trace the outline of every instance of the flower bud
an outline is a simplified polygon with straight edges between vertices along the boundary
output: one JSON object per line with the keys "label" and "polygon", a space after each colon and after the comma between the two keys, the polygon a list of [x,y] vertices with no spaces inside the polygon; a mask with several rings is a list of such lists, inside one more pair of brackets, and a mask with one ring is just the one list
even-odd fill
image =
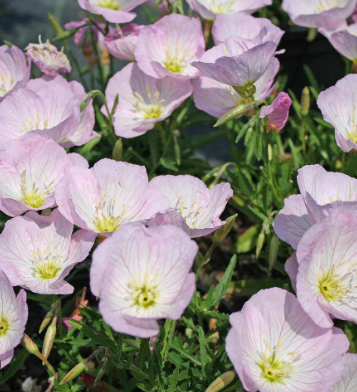
{"label": "flower bud", "polygon": [[68,372],[63,379],[59,384],[60,385],[62,385],[72,380],[80,375],[86,368],[86,364],[84,362],[86,361],[81,361],[83,362],[78,363],[75,367]]}
{"label": "flower bud", "polygon": [[256,251],[256,258],[258,259],[260,254],[265,241],[265,235],[264,233],[260,233],[258,237]]}
{"label": "flower bud", "polygon": [[46,333],[44,340],[42,351],[43,356],[47,359],[52,349],[57,330],[56,326],[57,322],[57,317],[54,317],[51,324],[47,330]]}
{"label": "flower bud", "polygon": [[123,156],[123,143],[121,138],[120,138],[116,141],[112,154],[112,158],[116,161],[121,161]]}
{"label": "flower bud", "polygon": [[226,219],[226,221],[225,225],[221,227],[215,232],[214,237],[214,243],[217,244],[221,243],[227,237],[231,230],[233,226],[238,215],[239,214],[235,214]]}
{"label": "flower bud", "polygon": [[278,95],[271,105],[267,106],[262,109],[259,117],[262,118],[268,117],[267,125],[266,126],[268,131],[275,130],[273,131],[280,132],[284,128],[288,119],[290,106],[292,105],[292,101],[288,94],[282,92],[278,94]]}
{"label": "flower bud", "polygon": [[222,116],[214,125],[214,127],[216,127],[220,126],[233,119],[245,113],[247,109],[251,107],[254,103],[252,102],[249,103],[244,105],[241,105],[231,110],[227,113]]}
{"label": "flower bud", "polygon": [[305,87],[302,92],[301,103],[301,115],[304,116],[308,115],[310,107],[310,91],[308,87]]}
{"label": "flower bud", "polygon": [[236,372],[234,371],[230,371],[225,373],[220,376],[207,388],[206,392],[216,392],[220,391],[230,384],[234,380],[236,376]]}
{"label": "flower bud", "polygon": [[42,333],[44,329],[45,329],[52,319],[54,315],[56,308],[55,306],[52,306],[50,310],[46,315],[44,319],[41,324],[39,331],[40,335]]}
{"label": "flower bud", "polygon": [[48,19],[50,23],[52,28],[56,35],[59,35],[63,33],[64,31],[59,23],[54,16],[50,13],[48,13]]}
{"label": "flower bud", "polygon": [[279,238],[274,234],[272,238],[270,243],[269,256],[269,270],[272,270],[273,266],[274,267],[278,254],[278,253],[280,242]]}

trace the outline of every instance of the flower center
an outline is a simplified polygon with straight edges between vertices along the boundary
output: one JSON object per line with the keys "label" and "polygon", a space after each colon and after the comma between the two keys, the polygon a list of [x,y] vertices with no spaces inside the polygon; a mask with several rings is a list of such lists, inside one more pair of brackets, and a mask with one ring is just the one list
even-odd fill
{"label": "flower center", "polygon": [[167,57],[167,59],[163,62],[163,66],[168,70],[173,73],[182,73],[185,67],[183,63],[183,59],[180,59],[173,56],[169,57]]}
{"label": "flower center", "polygon": [[146,84],[146,95],[145,99],[139,92],[134,92],[135,98],[134,106],[138,113],[140,113],[143,120],[159,118],[163,115],[162,105],[164,101],[163,99],[160,99],[160,93],[156,91],[153,95],[150,89]]}
{"label": "flower center", "polygon": [[106,8],[112,10],[116,10],[114,11],[120,10],[120,6],[116,0],[99,0],[97,4],[99,7]]}
{"label": "flower center", "polygon": [[35,274],[37,278],[44,280],[48,280],[56,278],[61,270],[61,268],[58,262],[54,260],[49,260],[37,263],[34,267]]}
{"label": "flower center", "polygon": [[260,366],[262,373],[263,378],[271,383],[279,383],[283,382],[286,377],[286,372],[284,362],[281,360],[276,358],[274,353],[272,356],[267,359],[262,361],[259,366]]}
{"label": "flower center", "polygon": [[237,0],[233,0],[222,4],[216,4],[215,0],[213,0],[211,4],[210,10],[215,14],[228,13],[236,1]]}
{"label": "flower center", "polygon": [[181,216],[185,219],[187,224],[191,229],[195,229],[198,225],[197,221],[201,212],[202,207],[198,206],[198,201],[193,202],[189,208],[185,207],[183,198],[179,198],[176,204],[175,211],[179,212]]}
{"label": "flower center", "polygon": [[98,232],[104,233],[107,232],[113,232],[117,230],[120,226],[119,219],[112,216],[101,215],[101,216],[94,219],[94,224]]}
{"label": "flower center", "polygon": [[145,120],[148,119],[152,119],[159,118],[162,116],[163,112],[162,108],[160,106],[156,105],[149,105],[144,109],[144,113],[143,117]]}
{"label": "flower center", "polygon": [[0,338],[4,337],[4,335],[5,337],[10,328],[10,322],[8,318],[3,315],[1,316],[0,317]]}
{"label": "flower center", "polygon": [[26,133],[36,129],[41,130],[48,129],[49,120],[47,119],[43,121],[41,119],[38,113],[36,115],[36,120],[30,119],[25,119],[23,123],[22,122],[20,131],[24,133]]}
{"label": "flower center", "polygon": [[38,208],[42,206],[46,201],[46,197],[41,194],[38,190],[38,189],[33,190],[35,191],[24,191],[22,194],[22,198],[21,196],[20,201],[29,206],[33,208]]}
{"label": "flower center", "polygon": [[346,3],[346,0],[318,0],[316,6],[317,11],[320,12],[326,11],[335,8],[339,8],[343,7]]}
{"label": "flower center", "polygon": [[11,90],[14,84],[14,80],[12,77],[9,81],[6,77],[4,72],[1,72],[0,77],[0,97],[3,97],[7,92]]}
{"label": "flower center", "polygon": [[157,303],[158,295],[157,287],[156,286],[152,286],[145,283],[141,286],[139,286],[135,288],[133,296],[133,301],[135,306],[145,309],[152,307]]}
{"label": "flower center", "polygon": [[328,302],[334,302],[339,300],[346,294],[347,290],[346,286],[343,283],[338,275],[334,272],[334,268],[332,270],[324,274],[318,281],[318,288],[324,299]]}

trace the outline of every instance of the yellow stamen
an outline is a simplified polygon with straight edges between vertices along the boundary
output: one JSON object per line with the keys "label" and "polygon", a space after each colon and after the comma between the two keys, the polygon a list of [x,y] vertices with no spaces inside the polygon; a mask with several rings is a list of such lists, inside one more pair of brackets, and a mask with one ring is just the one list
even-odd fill
{"label": "yellow stamen", "polygon": [[120,10],[120,6],[116,0],[99,0],[97,4],[98,4],[99,7],[106,8],[112,10],[116,10],[114,11]]}
{"label": "yellow stamen", "polygon": [[4,335],[5,337],[10,328],[10,322],[8,318],[6,316],[2,315],[1,317],[0,315],[0,338],[4,337]]}
{"label": "yellow stamen", "polygon": [[37,278],[44,280],[48,280],[56,278],[61,270],[61,269],[58,263],[54,260],[48,260],[39,263],[34,266],[35,273]]}

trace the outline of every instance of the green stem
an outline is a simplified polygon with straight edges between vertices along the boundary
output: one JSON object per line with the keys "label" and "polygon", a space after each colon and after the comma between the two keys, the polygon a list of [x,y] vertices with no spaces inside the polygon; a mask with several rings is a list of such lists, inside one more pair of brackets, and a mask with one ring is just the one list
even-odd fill
{"label": "green stem", "polygon": [[102,66],[100,53],[99,53],[97,44],[95,40],[94,33],[93,29],[90,29],[91,39],[91,44],[93,47],[96,55],[98,59],[99,76],[100,78],[101,86],[103,91],[105,90],[106,84],[104,78],[104,71]]}

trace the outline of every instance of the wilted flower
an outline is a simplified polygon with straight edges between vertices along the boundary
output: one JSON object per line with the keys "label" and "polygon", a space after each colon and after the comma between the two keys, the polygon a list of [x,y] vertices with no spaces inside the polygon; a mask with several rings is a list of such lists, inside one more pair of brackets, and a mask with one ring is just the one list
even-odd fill
{"label": "wilted flower", "polygon": [[122,224],[151,218],[160,211],[165,211],[168,207],[168,203],[160,193],[149,189],[148,179],[145,167],[123,162],[118,162],[108,159],[102,159],[90,169],[77,166],[71,167],[66,171],[66,175],[56,188],[56,199],[60,212],[72,223],[82,228],[98,233],[110,233],[116,231]]}
{"label": "wilted flower", "polygon": [[147,224],[151,226],[155,225],[172,225],[180,227],[192,238],[199,237],[210,234],[226,223],[220,220],[220,216],[224,210],[229,199],[233,196],[233,192],[229,183],[223,183],[216,185],[212,188],[208,189],[204,182],[197,178],[189,175],[181,175],[175,176],[168,175],[164,176],[157,176],[150,181],[150,189],[160,192],[168,199],[170,210],[163,214],[159,214]]}
{"label": "wilted flower", "polygon": [[0,46],[0,102],[9,94],[25,86],[30,77],[31,64],[26,62],[26,58],[21,50],[15,46],[13,46],[10,48],[6,45],[2,45],[4,46]]}
{"label": "wilted flower", "polygon": [[26,301],[26,292],[23,290],[20,291],[17,298],[12,287],[7,277],[4,272],[0,270],[0,370],[11,362],[14,354],[14,348],[19,345],[23,336],[28,317],[28,309]]}
{"label": "wilted flower", "polygon": [[292,21],[296,24],[300,26],[316,28],[319,27],[324,27],[328,29],[333,29],[337,27],[347,19],[353,12],[356,5],[356,0],[283,0],[282,6],[285,12],[287,12]]}
{"label": "wilted flower", "polygon": [[231,14],[221,14],[217,15],[212,28],[212,33],[215,44],[217,45],[224,42],[227,38],[234,37],[238,37],[249,40],[253,40],[256,45],[269,41],[279,44],[284,32],[283,30],[273,24],[269,19],[263,18],[256,18],[241,12]]}
{"label": "wilted flower", "polygon": [[261,8],[272,4],[272,0],[235,0],[228,2],[225,0],[187,0],[187,1],[191,8],[200,14],[202,18],[210,20],[214,19],[216,15],[223,14],[231,14],[235,13],[240,12],[251,14]]}
{"label": "wilted flower", "polygon": [[351,74],[338,81],[335,86],[331,87],[320,93],[317,103],[323,115],[324,120],[331,124],[335,129],[335,136],[337,144],[344,152],[348,152],[352,150],[357,150],[357,134],[356,119],[357,97],[355,93],[357,82],[357,75],[353,75]]}
{"label": "wilted flower", "polygon": [[331,317],[357,322],[357,268],[357,260],[356,245],[357,237],[355,228],[357,223],[357,216],[341,211],[336,210],[331,212],[329,216],[309,229],[299,243],[297,251],[297,259],[299,264],[297,278],[297,297],[306,313],[312,318],[315,323],[323,328],[330,328],[333,324]]}
{"label": "wilted flower", "polygon": [[[75,146],[80,146],[86,143],[95,137],[101,137],[98,133],[93,130],[95,122],[94,107],[90,98],[80,113],[79,124],[75,121],[72,128],[68,123],[67,128],[63,127],[63,122],[60,126],[67,135],[62,141],[55,140],[61,144],[65,148],[69,148]],[[87,94],[81,84],[76,81],[68,82],[65,78],[60,75],[53,78],[51,77],[45,77],[33,79],[27,83],[26,88],[33,91],[37,94],[42,95],[41,91],[47,88],[55,92],[57,86],[62,86],[67,89],[67,99],[75,99],[74,107],[72,108],[75,118],[82,102],[87,98]],[[52,137],[47,129],[43,134]],[[72,129],[75,132],[71,133]],[[53,115],[56,113],[50,113]]]}
{"label": "wilted flower", "polygon": [[2,144],[0,148],[0,210],[10,216],[17,216],[29,210],[42,210],[55,206],[54,194],[55,188],[61,178],[63,177],[65,169],[68,164],[65,150],[50,139],[46,139],[42,138],[37,135],[28,135],[19,140],[12,140]]}
{"label": "wilted flower", "polygon": [[276,44],[272,42],[268,42],[255,46],[254,42],[236,37],[232,37],[225,40],[225,42],[216,46],[209,50],[202,56],[200,61],[193,62],[192,65],[197,68],[206,76],[222,83],[236,87],[251,87],[266,71],[273,58],[276,48]]}
{"label": "wilted flower", "polygon": [[190,79],[198,76],[198,71],[190,65],[193,61],[199,60],[204,52],[205,46],[201,25],[198,19],[191,18],[177,14],[173,14],[164,17],[152,25],[147,27],[140,32],[135,51],[135,57],[141,70],[152,77],[159,78],[167,76]]}
{"label": "wilted flower", "polygon": [[64,280],[76,264],[84,260],[93,246],[96,234],[85,230],[76,231],[72,236],[73,224],[68,222],[56,208],[49,216],[44,216],[31,211],[23,216],[19,216],[6,222],[5,227],[0,237],[0,268],[5,272],[13,286],[17,285],[36,293],[45,294],[69,294],[73,292],[74,288]]}
{"label": "wilted flower", "polygon": [[114,23],[126,23],[132,21],[136,16],[136,14],[129,12],[139,5],[145,2],[147,0],[78,0],[79,5],[84,9],[94,14],[98,14],[103,16],[107,21]]}
{"label": "wilted flower", "polygon": [[46,43],[42,43],[40,39],[40,44],[29,44],[26,49],[27,56],[37,65],[44,74],[51,76],[55,76],[62,72],[66,73],[71,72],[71,67],[68,59],[63,50],[59,51],[57,49],[54,45],[50,44],[48,39]]}
{"label": "wilted flower", "polygon": [[[194,93],[194,101],[197,108],[206,112],[215,117],[221,117],[236,107],[248,104],[249,100],[241,97],[232,87],[207,77],[203,76],[192,81]],[[272,58],[265,73],[263,75],[255,84],[256,90],[254,96],[256,100],[264,100],[272,93],[274,79],[279,70],[280,63],[276,58]]]}
{"label": "wilted flower", "polygon": [[152,77],[142,72],[136,63],[131,63],[115,74],[109,81],[106,91],[107,104],[111,107],[114,103],[117,93],[120,96],[119,103],[113,118],[113,122],[116,134],[123,137],[130,138],[138,136],[145,133],[154,127],[155,123],[162,121],[171,115],[172,112],[186,99],[192,94],[192,87],[189,80],[181,80],[168,76],[158,79]]}
{"label": "wilted flower", "polygon": [[268,120],[266,126],[268,131],[275,130],[273,131],[280,132],[284,128],[288,119],[290,106],[292,105],[292,101],[288,94],[284,92],[280,92],[271,105],[263,107],[260,114],[260,118],[264,118],[268,116]]}
{"label": "wilted flower", "polygon": [[181,229],[171,226],[146,228],[144,224],[136,223],[125,225],[99,246],[93,254],[93,260],[90,272],[90,285],[92,293],[100,299],[99,309],[104,319],[115,331],[143,338],[151,337],[159,333],[159,326],[157,320],[165,318],[178,320],[191,301],[195,288],[195,274],[189,273],[199,247]]}
{"label": "wilted flower", "polygon": [[[77,47],[82,50],[85,56],[90,56],[94,50],[92,46],[91,39],[91,33],[89,29],[92,29],[94,36],[94,40],[97,42],[102,34],[94,24],[90,26],[86,26],[79,29],[76,32],[73,36],[73,39]],[[64,27],[67,30],[73,29],[83,25],[89,22],[88,17],[80,21],[73,21],[65,24]],[[104,30],[106,26],[102,23],[96,22],[97,26]]]}
{"label": "wilted flower", "polygon": [[353,392],[357,391],[357,354],[346,353],[343,357],[343,363],[344,365],[342,378],[340,380],[335,386],[332,392]]}
{"label": "wilted flower", "polygon": [[108,50],[110,54],[117,58],[130,61],[136,61],[134,53],[135,53],[136,46],[139,34],[145,26],[132,23],[125,27],[119,31],[113,27],[105,37],[105,43]]}
{"label": "wilted flower", "polygon": [[285,199],[285,203],[284,207],[279,213],[274,222],[274,229],[279,238],[291,245],[295,249],[297,249],[298,244],[306,231],[317,222],[322,220],[335,208],[346,210],[350,212],[357,211],[357,180],[342,173],[327,172],[324,168],[319,165],[308,165],[298,170],[298,186],[302,195],[293,195]]}
{"label": "wilted flower", "polygon": [[324,329],[315,325],[313,321],[303,310],[295,296],[284,290],[277,288],[262,290],[251,298],[244,306],[241,312],[234,313],[229,317],[232,327],[226,339],[226,351],[235,368],[246,391],[274,392],[299,391],[309,392],[330,391],[340,378],[343,371],[343,355],[349,347],[348,339],[341,330],[336,328]]}

